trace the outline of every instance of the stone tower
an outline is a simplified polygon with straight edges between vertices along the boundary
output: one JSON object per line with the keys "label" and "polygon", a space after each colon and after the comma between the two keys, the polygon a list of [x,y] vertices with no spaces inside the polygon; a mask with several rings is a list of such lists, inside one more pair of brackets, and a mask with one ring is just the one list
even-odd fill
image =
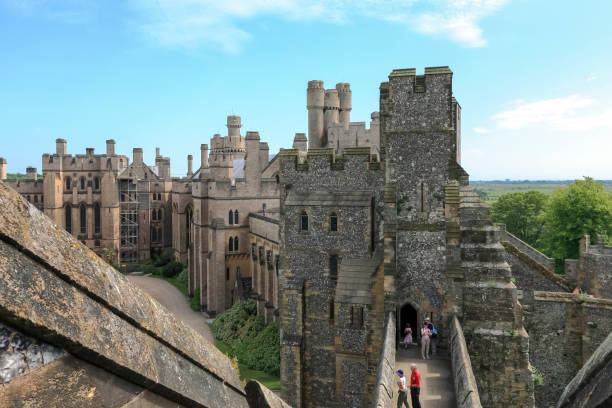
{"label": "stone tower", "polygon": [[308,82],[307,95],[308,123],[308,140],[310,148],[317,148],[322,146],[322,142],[324,129],[324,107],[325,91],[323,87],[323,81],[314,80]]}

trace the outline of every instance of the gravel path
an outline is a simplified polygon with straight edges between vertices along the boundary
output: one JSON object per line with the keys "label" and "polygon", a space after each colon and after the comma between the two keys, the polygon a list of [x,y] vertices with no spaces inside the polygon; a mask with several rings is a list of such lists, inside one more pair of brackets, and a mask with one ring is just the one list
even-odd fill
{"label": "gravel path", "polygon": [[206,322],[204,314],[199,312],[194,312],[189,306],[189,299],[185,296],[175,287],[171,284],[161,279],[141,276],[127,275],[129,280],[156,300],[183,322],[194,329],[210,342],[214,344],[214,338]]}

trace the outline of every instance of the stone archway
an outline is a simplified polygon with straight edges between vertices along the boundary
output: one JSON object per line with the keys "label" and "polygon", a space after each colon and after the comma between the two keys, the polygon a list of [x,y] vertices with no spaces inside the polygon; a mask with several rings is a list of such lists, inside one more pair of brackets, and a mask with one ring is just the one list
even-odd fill
{"label": "stone archway", "polygon": [[413,341],[416,342],[419,337],[419,330],[420,326],[419,321],[419,308],[415,303],[410,301],[406,301],[398,310],[396,319],[397,325],[397,339],[398,337],[397,345],[399,346],[400,342],[402,342],[404,337],[404,331],[408,324],[412,329],[413,337]]}

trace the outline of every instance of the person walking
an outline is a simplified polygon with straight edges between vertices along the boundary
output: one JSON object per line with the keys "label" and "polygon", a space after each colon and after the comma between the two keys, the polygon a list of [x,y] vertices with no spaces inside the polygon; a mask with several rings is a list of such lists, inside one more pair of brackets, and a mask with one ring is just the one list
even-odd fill
{"label": "person walking", "polygon": [[411,398],[412,408],[421,408],[420,400],[419,400],[421,384],[421,376],[417,368],[416,364],[411,364],[410,369],[411,367],[411,378],[410,382]]}
{"label": "person walking", "polygon": [[398,374],[399,378],[397,383],[398,387],[398,395],[397,408],[401,408],[403,403],[405,408],[410,408],[407,399],[407,385],[403,370],[399,369],[396,373]]}
{"label": "person walking", "polygon": [[405,335],[403,342],[405,349],[407,349],[410,344],[411,346],[413,342],[412,331],[412,330],[409,325],[407,325],[404,331]]}
{"label": "person walking", "polygon": [[424,359],[428,359],[430,358],[429,353],[430,339],[432,334],[431,331],[428,326],[425,322],[421,331],[421,350],[422,358]]}

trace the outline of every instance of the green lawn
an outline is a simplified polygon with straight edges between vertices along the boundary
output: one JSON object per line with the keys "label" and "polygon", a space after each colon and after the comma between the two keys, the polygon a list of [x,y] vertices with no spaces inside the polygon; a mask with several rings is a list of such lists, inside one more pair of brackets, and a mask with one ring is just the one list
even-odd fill
{"label": "green lawn", "polygon": [[[240,379],[245,383],[252,379],[258,381],[264,385],[268,388],[272,390],[280,390],[280,378],[266,373],[262,371],[254,370],[250,369],[239,363]],[[225,354],[229,356],[230,354],[230,346],[226,343],[220,340],[216,340],[216,345],[219,350]]]}
{"label": "green lawn", "polygon": [[[559,187],[566,187],[574,181],[572,180],[561,180],[559,181],[470,181],[470,186],[479,191],[486,193],[486,202],[490,204],[497,200],[502,194],[515,192],[530,191],[532,190],[539,191],[550,196]],[[604,190],[612,194],[612,180],[597,180],[604,184]]]}

